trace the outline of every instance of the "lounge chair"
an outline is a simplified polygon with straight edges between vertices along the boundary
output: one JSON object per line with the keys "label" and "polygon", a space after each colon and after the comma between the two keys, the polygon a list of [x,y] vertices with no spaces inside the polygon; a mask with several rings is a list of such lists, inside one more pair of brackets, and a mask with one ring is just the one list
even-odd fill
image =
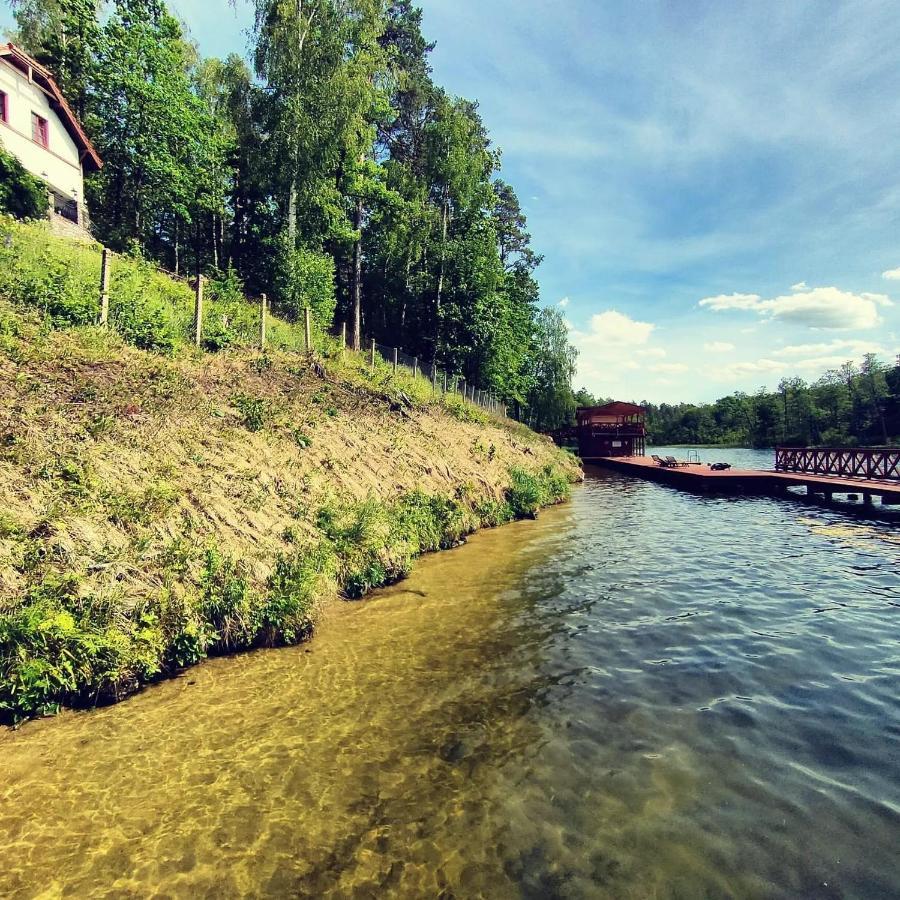
{"label": "lounge chair", "polygon": [[688,466],[691,464],[689,462],[679,461],[672,456],[667,456],[665,464],[669,467],[679,467]]}
{"label": "lounge chair", "polygon": [[652,453],[651,458],[657,465],[666,466],[666,462],[657,455]]}

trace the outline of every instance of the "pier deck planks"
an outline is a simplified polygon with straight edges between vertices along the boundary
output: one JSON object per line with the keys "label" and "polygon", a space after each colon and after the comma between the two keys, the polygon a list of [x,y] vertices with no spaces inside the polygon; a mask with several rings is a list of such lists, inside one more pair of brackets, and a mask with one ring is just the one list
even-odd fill
{"label": "pier deck planks", "polygon": [[774,493],[791,486],[806,486],[810,493],[850,493],[881,496],[884,503],[900,504],[900,483],[798,473],[733,468],[722,471],[712,471],[704,463],[672,468],[661,467],[648,457],[605,457],[584,460],[585,463],[612,468],[637,477],[649,478],[693,490],[715,490],[739,493]]}

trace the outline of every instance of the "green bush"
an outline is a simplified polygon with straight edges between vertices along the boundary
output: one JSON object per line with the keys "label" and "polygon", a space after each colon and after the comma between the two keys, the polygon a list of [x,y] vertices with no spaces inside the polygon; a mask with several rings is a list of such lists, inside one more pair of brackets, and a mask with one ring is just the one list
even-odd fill
{"label": "green bush", "polygon": [[308,306],[317,325],[322,329],[330,328],[333,320],[336,304],[334,260],[331,256],[305,248],[292,248],[286,235],[278,243],[274,279],[274,300],[276,308],[289,319],[300,321],[303,315],[303,309]]}
{"label": "green bush", "polygon": [[505,493],[507,502],[514,518],[535,518],[539,509],[544,506],[559,502],[567,497],[569,492],[569,483],[564,473],[550,464],[535,473],[519,468],[510,469],[511,482]]}
{"label": "green bush", "polygon": [[19,219],[35,219],[46,218],[49,206],[49,194],[47,185],[39,179],[28,172],[16,158],[0,147],[0,213],[7,213]]}
{"label": "green bush", "polygon": [[232,398],[232,402],[238,410],[245,428],[252,432],[258,432],[265,427],[267,413],[266,404],[263,399],[249,396],[245,394],[238,394]]}
{"label": "green bush", "polygon": [[250,346],[258,344],[260,329],[261,308],[245,300],[243,284],[233,269],[229,269],[225,274],[208,282],[206,296],[208,303],[204,311],[203,335],[202,340],[204,349],[211,351],[218,351],[237,346]]}
{"label": "green bush", "polygon": [[[18,306],[38,310],[52,329],[94,324],[99,320],[101,247],[53,236],[46,223],[23,223],[0,214],[0,297]],[[194,291],[191,285],[160,271],[137,254],[112,256],[110,276],[110,323],[127,343],[145,350],[167,353],[193,342]],[[245,300],[241,283],[232,271],[207,282],[203,335],[204,349],[213,350],[256,345],[259,338],[259,304]],[[268,331],[271,346],[286,349],[300,349],[304,343],[303,326],[284,323],[273,316]],[[329,324],[334,305],[332,285],[330,301],[316,299],[317,321]]]}

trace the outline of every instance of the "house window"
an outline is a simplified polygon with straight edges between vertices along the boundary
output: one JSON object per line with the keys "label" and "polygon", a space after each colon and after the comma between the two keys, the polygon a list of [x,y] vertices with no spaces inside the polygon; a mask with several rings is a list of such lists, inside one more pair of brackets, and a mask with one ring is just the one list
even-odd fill
{"label": "house window", "polygon": [[47,120],[35,113],[32,113],[32,137],[35,142],[46,148],[49,147],[49,125]]}
{"label": "house window", "polygon": [[6,93],[0,91],[0,121],[8,124],[8,97]]}

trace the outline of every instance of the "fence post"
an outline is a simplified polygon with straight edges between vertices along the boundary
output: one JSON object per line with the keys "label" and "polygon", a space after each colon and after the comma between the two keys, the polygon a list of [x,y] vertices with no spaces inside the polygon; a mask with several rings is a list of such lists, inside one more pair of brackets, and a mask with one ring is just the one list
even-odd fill
{"label": "fence post", "polygon": [[437,390],[437,371],[435,363],[433,362],[431,367],[432,371],[432,390],[435,394]]}
{"label": "fence post", "polygon": [[101,268],[100,318],[98,323],[104,327],[108,325],[109,311],[109,284],[110,280],[109,257],[109,251],[105,246],[102,251]]}
{"label": "fence post", "polygon": [[374,373],[375,365],[376,343],[373,337],[371,341],[371,349],[370,366]]}
{"label": "fence post", "polygon": [[267,307],[267,297],[265,293],[261,293],[261,298],[260,336],[260,349],[264,351],[266,346],[266,329]]}
{"label": "fence post", "polygon": [[413,357],[413,376],[415,379],[418,375],[418,357]]}
{"label": "fence post", "polygon": [[204,276],[199,273],[196,280],[195,299],[194,332],[194,342],[197,347],[201,346],[202,330],[203,306],[204,288]]}
{"label": "fence post", "polygon": [[393,374],[396,375],[398,368],[398,349],[396,346],[393,350]]}
{"label": "fence post", "polygon": [[446,394],[447,392],[447,375],[446,370],[443,374],[443,393]]}
{"label": "fence post", "polygon": [[341,329],[341,339],[340,337],[341,345],[341,356],[343,357],[344,353],[346,349],[346,322],[342,322]]}
{"label": "fence post", "polygon": [[466,390],[467,392],[466,381],[464,377],[461,381],[461,393],[464,399],[466,398]]}
{"label": "fence post", "polygon": [[311,322],[311,312],[308,306],[304,308],[305,342],[305,347],[307,352],[312,352]]}

